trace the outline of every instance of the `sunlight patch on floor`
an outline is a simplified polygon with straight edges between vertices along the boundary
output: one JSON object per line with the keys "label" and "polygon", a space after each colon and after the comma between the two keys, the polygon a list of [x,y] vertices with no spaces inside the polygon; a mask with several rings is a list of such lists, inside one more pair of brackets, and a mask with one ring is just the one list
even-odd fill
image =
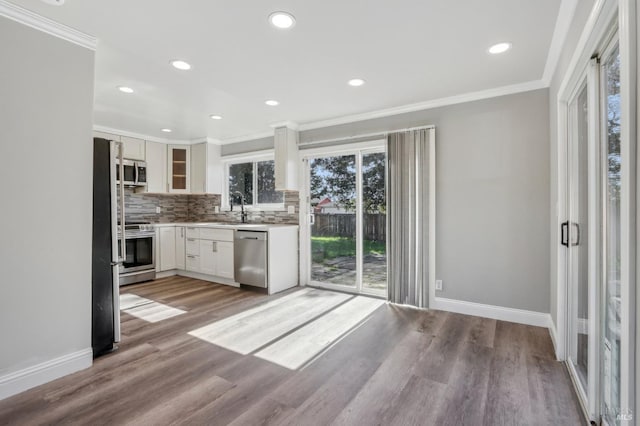
{"label": "sunlight patch on floor", "polygon": [[296,370],[313,360],[353,330],[385,302],[380,299],[307,288],[192,331],[187,334],[221,347],[245,355],[258,351],[254,356],[290,369]]}
{"label": "sunlight patch on floor", "polygon": [[186,311],[156,302],[152,300],[141,297],[130,293],[120,295],[120,309],[121,311],[136,317],[149,322],[154,323],[186,313]]}
{"label": "sunlight patch on floor", "polygon": [[193,336],[208,342],[244,355],[248,354],[280,338],[286,334],[330,310],[354,296],[346,294],[319,290],[304,289],[260,306],[189,332]]}
{"label": "sunlight patch on floor", "polygon": [[255,356],[293,370],[298,369],[328,348],[355,327],[377,309],[385,303],[383,300],[364,297],[356,297],[330,312],[281,339],[257,353]]}

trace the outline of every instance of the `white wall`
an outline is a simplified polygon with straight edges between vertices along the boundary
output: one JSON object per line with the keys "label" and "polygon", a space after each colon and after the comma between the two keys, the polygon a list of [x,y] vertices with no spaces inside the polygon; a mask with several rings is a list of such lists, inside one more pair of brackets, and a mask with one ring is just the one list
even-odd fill
{"label": "white wall", "polygon": [[55,359],[84,351],[86,364],[86,350],[91,348],[92,129],[94,52],[7,19],[0,16],[0,76],[0,181],[2,185],[0,264],[0,386],[0,399],[12,384],[5,381],[11,374]]}

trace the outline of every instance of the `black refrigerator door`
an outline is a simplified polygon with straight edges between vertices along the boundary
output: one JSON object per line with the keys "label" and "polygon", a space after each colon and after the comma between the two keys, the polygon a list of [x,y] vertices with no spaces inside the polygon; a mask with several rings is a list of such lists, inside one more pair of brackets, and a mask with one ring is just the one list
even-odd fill
{"label": "black refrigerator door", "polygon": [[112,350],[114,346],[114,315],[112,249],[112,227],[111,188],[111,163],[110,142],[104,139],[94,138],[93,189],[93,226],[92,273],[92,344],[94,357],[101,355]]}

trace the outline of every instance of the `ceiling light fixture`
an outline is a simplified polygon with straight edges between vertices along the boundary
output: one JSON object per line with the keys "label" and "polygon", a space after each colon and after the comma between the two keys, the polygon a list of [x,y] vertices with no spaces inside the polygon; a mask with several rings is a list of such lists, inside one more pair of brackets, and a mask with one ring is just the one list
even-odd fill
{"label": "ceiling light fixture", "polygon": [[126,86],[118,86],[117,89],[124,93],[130,94],[134,92],[135,91],[131,88]]}
{"label": "ceiling light fixture", "polygon": [[350,86],[357,87],[364,85],[365,81],[364,80],[359,78],[355,78],[348,81],[348,83]]}
{"label": "ceiling light fixture", "polygon": [[43,2],[48,4],[53,5],[59,6],[64,4],[65,2],[65,0],[42,0]]}
{"label": "ceiling light fixture", "polygon": [[511,43],[506,42],[502,42],[491,46],[487,51],[491,54],[499,54],[503,53],[507,51],[512,47]]}
{"label": "ceiling light fixture", "polygon": [[172,130],[168,128],[165,128],[161,129],[161,131],[167,133],[171,133],[172,131]]}
{"label": "ceiling light fixture", "polygon": [[173,60],[170,62],[173,67],[179,70],[189,70],[191,69],[191,65],[188,63],[182,60]]}
{"label": "ceiling light fixture", "polygon": [[294,16],[287,12],[277,11],[269,15],[269,22],[275,27],[281,29],[289,29],[295,25],[295,20]]}
{"label": "ceiling light fixture", "polygon": [[210,118],[214,120],[221,120],[222,118],[222,116],[214,114],[210,115]]}
{"label": "ceiling light fixture", "polygon": [[279,105],[279,102],[275,100],[269,100],[265,101],[265,104],[269,106],[275,106]]}

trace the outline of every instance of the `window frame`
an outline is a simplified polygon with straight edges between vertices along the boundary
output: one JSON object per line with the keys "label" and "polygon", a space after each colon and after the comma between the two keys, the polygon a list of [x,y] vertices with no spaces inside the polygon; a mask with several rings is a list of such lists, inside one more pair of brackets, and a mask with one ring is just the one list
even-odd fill
{"label": "window frame", "polygon": [[224,188],[221,203],[221,211],[230,211],[229,183],[230,171],[230,167],[237,164],[252,163],[253,169],[253,204],[245,204],[246,211],[286,211],[284,191],[278,191],[283,193],[283,199],[281,203],[258,203],[258,184],[257,163],[267,161],[274,161],[275,166],[275,156],[273,150],[268,151],[260,153],[244,154],[230,156],[222,159],[224,170]]}

